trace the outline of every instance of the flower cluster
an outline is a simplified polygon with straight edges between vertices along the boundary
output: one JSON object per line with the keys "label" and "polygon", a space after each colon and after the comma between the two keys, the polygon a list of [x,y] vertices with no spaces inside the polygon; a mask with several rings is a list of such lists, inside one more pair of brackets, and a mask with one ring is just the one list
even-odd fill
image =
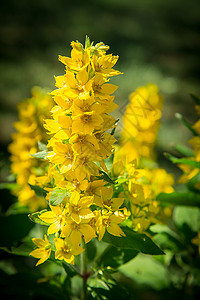
{"label": "flower cluster", "polygon": [[53,101],[51,97],[44,92],[38,87],[34,87],[32,90],[32,97],[25,100],[18,105],[19,121],[14,124],[17,131],[12,136],[12,142],[9,146],[9,151],[11,154],[11,172],[16,175],[16,179],[17,187],[13,191],[14,195],[16,195],[20,204],[29,207],[30,211],[35,211],[39,208],[46,206],[46,202],[43,197],[38,197],[33,189],[32,190],[29,184],[35,185],[37,175],[45,173],[45,163],[39,164],[37,160],[30,156],[38,151],[38,142],[46,143],[47,139],[47,135],[43,127],[44,118],[48,117],[50,115],[50,111],[53,105]]}
{"label": "flower cluster", "polygon": [[117,179],[119,184],[122,183],[122,190],[120,193],[121,197],[124,197],[129,200],[131,225],[135,230],[143,232],[148,228],[150,224],[160,222],[164,215],[159,204],[156,200],[156,196],[162,192],[168,193],[173,191],[172,186],[174,182],[172,175],[167,174],[165,170],[157,167],[156,163],[152,160],[153,156],[153,149],[156,139],[157,132],[159,127],[159,119],[161,116],[161,109],[163,100],[161,96],[159,95],[157,86],[151,84],[137,89],[130,97],[130,103],[127,107],[123,118],[124,122],[120,147],[116,148],[112,170],[113,177]]}
{"label": "flower cluster", "polygon": [[[122,207],[124,198],[113,198],[113,187],[106,181],[107,175],[107,169],[104,160],[110,157],[113,152],[113,145],[116,139],[107,131],[114,128],[116,120],[110,114],[117,106],[114,102],[113,93],[118,87],[109,83],[109,78],[121,73],[113,68],[119,57],[105,52],[110,48],[101,42],[94,46],[87,37],[85,47],[77,41],[71,43],[72,48],[71,57],[59,56],[59,60],[65,65],[66,69],[64,76],[55,77],[57,89],[51,93],[56,104],[52,110],[52,119],[45,119],[45,127],[51,136],[47,145],[49,151],[46,157],[49,162],[48,174],[37,178],[38,183],[47,190],[50,210],[39,214],[39,218],[48,225],[47,235],[55,234],[55,259],[64,260],[69,263],[74,263],[74,256],[84,250],[80,246],[82,238],[86,244],[93,238],[98,236],[99,241],[102,239],[106,230],[111,234],[117,236],[125,236],[119,225],[126,219],[126,209]],[[44,239],[40,247],[36,239],[32,241],[41,249],[41,258],[47,259],[49,255],[49,245]],[[32,255],[39,258],[36,253],[32,251]],[[59,199],[56,203],[53,199]]]}
{"label": "flower cluster", "polygon": [[159,120],[161,117],[161,111],[163,100],[161,96],[158,92],[158,87],[153,84],[149,84],[149,85],[137,88],[135,92],[130,95],[130,101],[126,108],[125,113],[123,117],[123,122],[124,126],[121,135],[121,148],[120,152],[126,154],[126,161],[128,158],[128,154],[131,153],[131,161],[135,156],[135,159],[139,159],[140,157],[153,158],[154,156],[153,150],[157,136],[158,129],[160,124]]}

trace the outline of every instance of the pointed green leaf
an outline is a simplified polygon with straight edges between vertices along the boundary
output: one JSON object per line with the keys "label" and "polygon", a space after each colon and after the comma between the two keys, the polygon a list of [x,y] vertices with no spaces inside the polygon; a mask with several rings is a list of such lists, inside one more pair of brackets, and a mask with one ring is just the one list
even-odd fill
{"label": "pointed green leaf", "polygon": [[85,49],[89,48],[91,44],[90,39],[86,34],[85,45]]}
{"label": "pointed green leaf", "polygon": [[177,164],[185,164],[190,166],[194,168],[200,168],[200,162],[199,162],[185,158],[178,158],[168,153],[164,153],[165,156],[174,163]]}
{"label": "pointed green leaf", "polygon": [[180,113],[176,113],[175,116],[178,120],[180,120],[183,125],[189,129],[192,133],[193,134],[196,136],[199,135],[197,133],[193,128],[191,124],[186,121]]}
{"label": "pointed green leaf", "polygon": [[0,183],[0,189],[5,189],[12,190],[16,189],[19,185],[15,183],[10,183],[4,182],[6,183]]}
{"label": "pointed green leaf", "polygon": [[160,193],[157,197],[156,199],[162,203],[166,203],[171,204],[185,206],[195,206],[200,207],[200,194],[195,193],[191,192],[184,192],[180,193],[174,192],[172,193]]}
{"label": "pointed green leaf", "polygon": [[47,148],[46,144],[42,143],[43,142],[38,141],[38,146],[40,151],[46,151],[47,149]]}
{"label": "pointed green leaf", "polygon": [[29,186],[30,186],[32,190],[34,190],[36,195],[41,198],[45,198],[47,193],[42,187],[34,185],[29,184]]}
{"label": "pointed green leaf", "polygon": [[45,150],[38,152],[34,154],[30,154],[32,157],[40,159],[47,159],[46,156],[51,152],[49,152]]}
{"label": "pointed green leaf", "polygon": [[200,105],[200,97],[195,95],[191,93],[190,95],[193,100],[194,100],[197,105]]}
{"label": "pointed green leaf", "polygon": [[130,260],[134,258],[139,252],[137,250],[129,249],[125,249],[117,248],[113,246],[109,245],[104,251],[97,261],[98,265],[105,267],[117,268],[122,265],[126,263]]}
{"label": "pointed green leaf", "polygon": [[70,194],[68,190],[59,188],[57,188],[54,190],[53,191],[50,197],[50,204],[54,206],[58,205],[59,204],[63,201],[65,197],[70,197]]}
{"label": "pointed green leaf", "polygon": [[50,225],[48,224],[39,218],[40,215],[47,211],[47,209],[44,209],[44,210],[30,214],[28,216],[31,221],[35,223],[37,223],[41,225]]}
{"label": "pointed green leaf", "polygon": [[24,256],[29,256],[30,252],[34,249],[34,245],[32,241],[28,242],[26,242],[21,244],[20,246],[16,247],[11,247],[9,248],[5,247],[1,247],[0,249],[1,249],[7,252],[15,255]]}
{"label": "pointed green leaf", "polygon": [[137,233],[127,227],[122,227],[122,229],[126,235],[125,237],[120,237],[114,236],[106,232],[103,238],[103,241],[121,249],[133,249],[146,254],[159,255],[164,254],[164,252],[147,236],[143,233]]}
{"label": "pointed green leaf", "polygon": [[179,144],[178,144],[176,145],[175,145],[174,149],[182,155],[188,157],[193,157],[194,155],[194,154],[193,150],[183,145]]}

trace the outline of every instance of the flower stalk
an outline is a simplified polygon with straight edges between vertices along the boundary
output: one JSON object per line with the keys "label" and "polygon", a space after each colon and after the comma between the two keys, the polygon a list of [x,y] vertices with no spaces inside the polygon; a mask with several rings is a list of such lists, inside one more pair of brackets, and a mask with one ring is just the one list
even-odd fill
{"label": "flower stalk", "polygon": [[87,298],[87,283],[88,275],[87,260],[87,247],[85,243],[83,237],[82,239],[82,243],[81,247],[85,249],[80,255],[80,265],[82,281],[81,299],[82,300],[86,300]]}

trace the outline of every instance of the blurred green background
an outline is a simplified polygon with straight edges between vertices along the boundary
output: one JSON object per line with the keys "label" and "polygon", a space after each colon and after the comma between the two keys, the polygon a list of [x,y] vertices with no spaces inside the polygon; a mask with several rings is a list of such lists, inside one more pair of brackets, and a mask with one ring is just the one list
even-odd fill
{"label": "blurred green background", "polygon": [[[189,93],[199,94],[200,64],[199,58],[200,48],[200,19],[199,15],[200,7],[200,0],[167,0],[90,0],[86,1],[50,0],[5,0],[1,3],[0,16],[0,145],[0,181],[5,181],[9,173],[9,155],[7,151],[7,146],[11,140],[10,136],[14,129],[12,123],[17,120],[16,104],[29,96],[32,86],[37,85],[47,88],[51,91],[54,87],[54,75],[60,75],[64,73],[64,67],[58,60],[58,54],[69,56],[71,48],[69,43],[73,40],[78,40],[84,44],[86,33],[94,43],[102,41],[110,46],[109,52],[120,56],[117,68],[125,74],[112,79],[112,83],[119,85],[116,95],[116,101],[120,106],[115,116],[120,118],[128,101],[129,94],[137,87],[149,83],[154,83],[158,85],[165,99],[161,126],[158,141],[158,152],[171,151],[173,143],[186,143],[190,136],[190,132],[173,116],[177,112],[182,113],[189,122],[193,123],[197,118]],[[29,257],[28,261],[16,256],[13,260],[16,268],[28,272],[32,269],[33,263]],[[1,209],[3,213],[14,200],[6,190],[1,190]],[[13,269],[9,269],[10,255],[2,253],[8,273],[12,275]],[[159,299],[159,294],[147,294],[143,293],[141,299]],[[173,170],[173,166],[165,162],[161,154],[161,164],[166,166],[169,170]],[[18,281],[13,277],[13,289],[17,289]],[[161,294],[160,298],[167,299],[170,294]],[[5,268],[5,264],[1,262],[1,269]],[[19,284],[24,279],[18,278]],[[27,293],[30,288],[27,284]],[[31,287],[34,291],[35,286]]]}

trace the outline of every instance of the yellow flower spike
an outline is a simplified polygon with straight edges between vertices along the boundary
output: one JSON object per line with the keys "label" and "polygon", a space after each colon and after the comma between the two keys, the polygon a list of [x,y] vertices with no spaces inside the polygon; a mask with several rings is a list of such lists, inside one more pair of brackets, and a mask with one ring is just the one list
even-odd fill
{"label": "yellow flower spike", "polygon": [[32,256],[36,258],[40,258],[36,265],[37,267],[40,263],[41,264],[47,260],[50,256],[51,252],[51,245],[48,240],[46,234],[44,239],[38,238],[33,238],[32,240],[34,244],[39,248],[34,250],[29,254]]}
{"label": "yellow flower spike", "polygon": [[66,262],[70,264],[74,264],[74,255],[79,255],[82,251],[83,253],[84,249],[78,245],[74,246],[74,245],[69,238],[62,239],[60,238],[54,238],[56,250],[55,253],[55,258],[61,260],[65,260]]}
{"label": "yellow flower spike", "polygon": [[30,211],[35,211],[40,208],[46,207],[46,201],[42,197],[38,197],[34,191],[29,187],[28,182],[34,186],[37,174],[44,175],[47,164],[44,160],[42,163],[33,158],[30,154],[34,154],[39,151],[38,142],[46,143],[47,139],[47,134],[43,128],[44,118],[48,118],[50,115],[50,111],[53,105],[52,98],[39,88],[36,87],[32,89],[32,96],[19,104],[18,109],[19,121],[15,123],[15,127],[18,131],[12,135],[13,142],[9,146],[9,150],[11,154],[11,170],[16,176],[16,182],[18,187],[12,191],[14,195],[16,195],[20,204],[29,207]]}

